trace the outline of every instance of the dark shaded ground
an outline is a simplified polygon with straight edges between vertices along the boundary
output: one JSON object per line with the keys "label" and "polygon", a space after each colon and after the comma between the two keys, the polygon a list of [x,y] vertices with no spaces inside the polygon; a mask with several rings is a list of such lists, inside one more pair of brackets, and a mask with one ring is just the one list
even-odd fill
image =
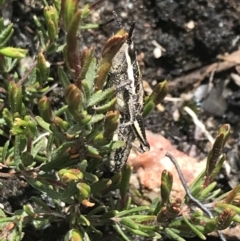
{"label": "dark shaded ground", "polygon": [[[102,16],[111,18],[113,9],[117,12],[127,27],[131,22],[136,21],[137,25],[134,35],[134,39],[138,48],[139,53],[144,52],[144,60],[145,67],[143,77],[148,80],[156,80],[171,79],[177,76],[185,74],[192,70],[203,66],[215,60],[217,55],[226,52],[230,52],[238,48],[239,41],[236,39],[239,34],[240,21],[239,16],[239,3],[232,1],[223,1],[219,0],[209,1],[186,1],[161,1],[150,1],[111,1],[111,4],[107,3],[105,4]],[[167,50],[160,59],[156,59],[153,55],[154,46],[151,42],[154,40]],[[194,21],[194,28],[191,30],[186,27],[190,21]]]}
{"label": "dark shaded ground", "polygon": [[[113,17],[112,10],[116,11],[127,30],[133,21],[137,23],[134,34],[134,39],[139,55],[141,67],[143,74],[143,79],[149,82],[151,86],[167,78],[171,82],[177,77],[184,76],[190,72],[217,61],[217,55],[232,52],[238,49],[240,44],[240,3],[236,0],[213,0],[209,1],[199,0],[148,0],[122,1],[114,0],[103,3],[96,12],[92,14],[92,19],[99,19],[102,24]],[[238,143],[239,135],[239,122],[240,88],[230,78],[230,74],[235,69],[229,69],[216,75],[217,82],[229,79],[228,88],[232,91],[232,95],[226,99],[228,107],[224,115],[218,117],[200,110],[199,118],[204,122],[212,117],[214,125],[208,130],[214,135],[220,125],[227,122],[231,124],[233,131],[229,145],[226,149],[233,169],[231,176],[222,178],[219,182],[223,189],[228,188],[227,183],[230,177],[238,182],[239,158],[239,147]],[[194,125],[189,118],[182,118],[174,122],[172,114],[179,106],[172,102],[164,101],[165,111],[161,114],[157,111],[153,112],[146,122],[147,128],[155,132],[160,132],[168,138],[181,150],[187,151],[189,146],[193,143],[197,145],[197,155],[202,156],[208,154],[205,147],[207,143],[206,138],[200,141],[194,139]],[[16,31],[11,45],[28,48],[33,56],[36,52],[37,46],[35,35],[35,25],[32,19],[33,15],[42,16],[42,10],[38,2],[21,0],[12,2],[12,15]],[[98,54],[105,40],[118,30],[118,25],[114,22],[100,30],[95,31],[90,30],[83,33],[83,46],[94,45]],[[177,84],[170,93],[176,97],[194,88],[191,85],[183,88]],[[156,58],[153,53],[155,46],[153,40],[165,49],[160,58]],[[58,56],[50,61],[53,63],[58,61]],[[61,96],[55,96],[57,103]],[[204,81],[208,83],[209,75]],[[191,23],[195,26],[190,29]]]}

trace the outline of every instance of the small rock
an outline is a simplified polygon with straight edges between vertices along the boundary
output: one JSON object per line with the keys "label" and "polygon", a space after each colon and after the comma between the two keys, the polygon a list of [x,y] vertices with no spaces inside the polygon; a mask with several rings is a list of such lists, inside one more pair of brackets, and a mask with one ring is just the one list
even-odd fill
{"label": "small rock", "polygon": [[174,156],[178,162],[180,166],[184,176],[188,184],[192,182],[205,167],[205,162],[198,162],[198,160],[185,154],[174,147],[171,142],[159,134],[154,134],[151,132],[147,131],[147,138],[149,142],[151,147],[150,151],[143,154],[135,153],[137,152],[132,151],[129,158],[129,163],[131,164],[139,179],[141,184],[142,185],[151,190],[155,189],[160,187],[161,179],[161,175],[162,171],[166,169],[172,173],[173,177],[173,191],[172,195],[175,197],[183,198],[185,194],[184,188],[182,186],[175,168],[171,161],[164,155],[168,152]]}

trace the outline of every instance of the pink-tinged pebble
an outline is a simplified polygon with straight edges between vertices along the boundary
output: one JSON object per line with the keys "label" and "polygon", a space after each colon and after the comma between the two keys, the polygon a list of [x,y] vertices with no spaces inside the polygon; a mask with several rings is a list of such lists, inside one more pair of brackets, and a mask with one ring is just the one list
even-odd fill
{"label": "pink-tinged pebble", "polygon": [[203,161],[200,162],[196,159],[185,154],[174,147],[171,142],[159,134],[154,134],[151,132],[147,131],[147,138],[149,142],[151,147],[150,151],[143,154],[135,153],[134,147],[129,157],[129,162],[133,167],[133,169],[136,173],[141,184],[142,185],[151,190],[159,188],[161,179],[161,175],[162,171],[166,169],[172,173],[173,177],[173,191],[172,195],[175,197],[184,198],[185,193],[175,168],[171,161],[164,155],[168,152],[174,156],[180,166],[186,181],[189,185],[198,175],[205,167],[205,162]]}

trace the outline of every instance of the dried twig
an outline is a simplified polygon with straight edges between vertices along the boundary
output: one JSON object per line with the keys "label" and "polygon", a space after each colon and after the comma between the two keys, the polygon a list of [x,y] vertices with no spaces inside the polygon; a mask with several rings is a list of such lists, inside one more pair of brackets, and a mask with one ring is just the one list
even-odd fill
{"label": "dried twig", "polygon": [[221,62],[214,63],[192,72],[189,74],[176,78],[172,81],[168,83],[169,92],[171,93],[180,91],[187,88],[187,87],[191,86],[191,88],[196,87],[208,76],[214,71],[217,73],[227,70],[239,64],[240,64],[240,50],[238,50],[226,56],[219,56],[218,58],[225,61]]}
{"label": "dried twig", "polygon": [[[214,218],[212,214],[209,209],[208,209],[197,199],[193,197],[187,185],[187,184],[186,180],[185,180],[181,170],[180,167],[175,159],[170,153],[166,153],[166,155],[171,161],[174,165],[178,173],[179,177],[180,180],[189,199],[194,203],[204,212],[212,219]],[[218,235],[219,237],[222,241],[226,241],[225,237],[224,236],[221,231],[217,230]]]}

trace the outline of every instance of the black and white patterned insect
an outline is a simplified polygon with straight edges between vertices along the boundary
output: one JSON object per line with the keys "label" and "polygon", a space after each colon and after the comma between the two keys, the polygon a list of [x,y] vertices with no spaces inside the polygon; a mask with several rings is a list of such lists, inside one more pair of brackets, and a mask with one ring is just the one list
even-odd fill
{"label": "black and white patterned insect", "polygon": [[[125,142],[124,146],[115,150],[113,150],[109,157],[109,168],[111,172],[115,173],[121,169],[127,160],[132,147],[133,146],[142,153],[148,151],[150,148],[149,144],[146,138],[144,122],[142,115],[144,103],[144,93],[142,80],[139,65],[136,57],[136,53],[133,41],[132,40],[132,36],[135,24],[134,22],[129,31],[127,39],[113,59],[111,67],[108,76],[106,87],[116,87],[116,95],[117,99],[115,107],[120,113],[120,117],[119,126],[114,135],[113,141],[117,141],[120,140]],[[117,17],[116,13],[114,12],[115,17],[120,27],[123,28]],[[138,146],[133,143],[136,138],[139,141],[140,145]]]}
{"label": "black and white patterned insect", "polygon": [[[123,127],[120,125],[119,125],[117,130],[115,132],[113,137],[113,141],[124,141],[124,146],[123,146],[112,151],[108,157],[109,169],[111,173],[115,173],[122,169],[122,168],[127,161],[128,158],[131,150],[133,141],[134,141],[135,137],[130,126]],[[120,123],[121,123],[121,117],[120,119]]]}

